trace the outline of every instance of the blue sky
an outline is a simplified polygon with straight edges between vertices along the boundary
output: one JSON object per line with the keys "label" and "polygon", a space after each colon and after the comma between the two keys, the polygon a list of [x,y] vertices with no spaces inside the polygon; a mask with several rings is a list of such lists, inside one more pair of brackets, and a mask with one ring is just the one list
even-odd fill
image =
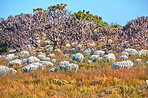
{"label": "blue sky", "polygon": [[33,13],[33,8],[42,8],[47,9],[48,7],[48,6],[57,4],[64,3],[68,5],[67,8],[68,10],[73,12],[77,12],[84,9],[87,11],[90,11],[93,15],[97,15],[102,17],[103,19],[103,21],[105,21],[110,24],[111,22],[119,24],[123,26],[126,25],[127,22],[134,19],[138,17],[144,16],[148,16],[148,0],[0,0],[0,17],[3,18],[7,19],[8,16],[13,15],[13,16],[16,15],[21,14],[19,13],[29,14]]}

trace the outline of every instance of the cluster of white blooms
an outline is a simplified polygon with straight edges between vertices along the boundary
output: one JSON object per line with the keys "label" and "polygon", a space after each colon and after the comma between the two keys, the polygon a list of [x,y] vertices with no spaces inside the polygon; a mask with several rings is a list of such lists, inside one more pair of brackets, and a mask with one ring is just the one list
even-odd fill
{"label": "cluster of white blooms", "polygon": [[1,59],[1,54],[0,57]]}
{"label": "cluster of white blooms", "polygon": [[40,38],[38,36],[36,39],[35,37],[35,42],[38,44],[40,44]]}
{"label": "cluster of white blooms", "polygon": [[80,44],[79,45],[78,43],[77,48],[79,51],[82,47],[82,45]]}
{"label": "cluster of white blooms", "polygon": [[133,61],[132,63],[129,59],[129,61],[125,61],[117,62],[113,64],[112,63],[112,68],[129,68],[133,66]]}
{"label": "cluster of white blooms", "polygon": [[51,61],[52,63],[56,63],[56,59],[52,59]]}
{"label": "cluster of white blooms", "polygon": [[24,59],[23,58],[22,63],[26,63],[24,62],[28,59]]}
{"label": "cluster of white blooms", "polygon": [[53,66],[53,63],[52,62],[44,61],[40,61],[40,64],[44,65],[42,66],[44,67]]}
{"label": "cluster of white blooms", "polygon": [[122,59],[128,59],[128,56],[127,55],[123,55],[118,58]]}
{"label": "cluster of white blooms", "polygon": [[147,53],[148,55],[148,50],[145,50],[143,49],[137,52],[138,57],[139,56],[144,55],[144,57]]}
{"label": "cluster of white blooms", "polygon": [[89,47],[88,49],[85,49],[83,53],[83,54],[87,55],[91,55],[92,51]]}
{"label": "cluster of white blooms", "polygon": [[46,54],[42,52],[39,52],[38,55],[42,55],[46,56]]}
{"label": "cluster of white blooms", "polygon": [[137,59],[135,60],[137,63],[141,63],[141,59]]}
{"label": "cluster of white blooms", "polygon": [[20,65],[18,66],[23,66],[21,65],[22,61],[18,59],[11,61],[6,65],[13,66],[15,64]]}
{"label": "cluster of white blooms", "polygon": [[35,62],[39,62],[40,60],[36,57],[32,56],[28,58],[27,58],[25,62],[25,63],[30,64]]}
{"label": "cluster of white blooms", "polygon": [[70,44],[73,46],[77,45],[77,42],[74,42]]}
{"label": "cluster of white blooms", "polygon": [[71,46],[68,42],[68,44],[66,44],[66,47],[70,47]]}
{"label": "cluster of white blooms", "polygon": [[78,51],[74,48],[72,48],[71,50],[70,48],[70,52],[75,53]]}
{"label": "cluster of white blooms", "polygon": [[22,68],[23,73],[24,72],[27,72],[34,71],[38,69],[43,69],[44,67],[41,63],[37,62],[35,63],[33,63],[26,66]]}
{"label": "cluster of white blooms", "polygon": [[41,60],[46,61],[50,62],[50,58],[46,57]]}
{"label": "cluster of white blooms", "polygon": [[9,61],[15,58],[15,54],[9,54],[6,56],[6,60]]}
{"label": "cluster of white blooms", "polygon": [[102,59],[102,57],[100,57],[99,56],[98,61],[101,61]]}
{"label": "cluster of white blooms", "polygon": [[29,52],[27,51],[22,51],[18,53],[18,58],[22,58],[30,56]]}
{"label": "cluster of white blooms", "polygon": [[53,67],[53,68],[48,71],[50,72],[56,72],[58,69],[58,67]]}
{"label": "cluster of white blooms", "polygon": [[103,59],[109,61],[107,62],[111,61],[109,62],[114,62],[115,60],[115,55],[113,53],[109,53],[109,54],[104,56]]}
{"label": "cluster of white blooms", "polygon": [[88,64],[91,64],[92,62],[92,60],[88,60]]}
{"label": "cluster of white blooms", "polygon": [[105,52],[100,50],[98,50],[94,52],[93,55],[96,55],[103,56]]}
{"label": "cluster of white blooms", "polygon": [[93,43],[88,43],[88,46],[95,46],[97,44]]}
{"label": "cluster of white blooms", "polygon": [[53,58],[54,56],[55,58],[55,54],[50,54],[46,56]]}
{"label": "cluster of white blooms", "polygon": [[65,57],[70,57],[70,54],[64,54]]}
{"label": "cluster of white blooms", "polygon": [[52,52],[53,50],[53,46],[51,45],[46,45],[45,48],[45,52]]}
{"label": "cluster of white blooms", "polygon": [[84,57],[83,54],[79,53],[74,54],[72,56],[72,60],[75,61],[79,62],[83,62]]}
{"label": "cluster of white blooms", "polygon": [[146,64],[148,64],[148,61],[146,61]]}
{"label": "cluster of white blooms", "polygon": [[93,55],[90,57],[88,58],[91,59],[93,61],[94,61],[98,60],[99,56],[100,55]]}
{"label": "cluster of white blooms", "polygon": [[39,55],[37,56],[39,60],[43,60],[43,58],[47,57],[44,55]]}
{"label": "cluster of white blooms", "polygon": [[55,49],[55,52],[60,53],[62,51],[59,49]]}
{"label": "cluster of white blooms", "polygon": [[60,69],[63,70],[64,70],[65,67],[69,65],[69,62],[67,61],[63,61],[62,63],[62,60],[59,64]]}
{"label": "cluster of white blooms", "polygon": [[69,65],[64,68],[64,70],[75,70],[76,73],[79,67],[77,64],[70,63]]}
{"label": "cluster of white blooms", "polygon": [[148,89],[148,80],[146,80],[147,86]]}
{"label": "cluster of white blooms", "polygon": [[79,67],[77,64],[70,63],[67,61],[63,61],[62,63],[62,60],[59,64],[60,69],[63,70],[75,70],[77,73],[77,71]]}
{"label": "cluster of white blooms", "polygon": [[0,75],[4,75],[8,73],[16,74],[17,72],[15,69],[6,67],[7,66],[0,66]]}
{"label": "cluster of white blooms", "polygon": [[144,55],[145,57],[146,53],[142,51],[138,51],[137,54],[139,56]]}
{"label": "cluster of white blooms", "polygon": [[112,40],[110,38],[108,41],[108,44],[111,44],[112,42]]}
{"label": "cluster of white blooms", "polygon": [[130,55],[128,56],[133,56],[137,55],[137,51],[134,49],[125,49],[124,52],[126,52]]}
{"label": "cluster of white blooms", "polygon": [[51,41],[47,40],[43,42],[46,44],[50,44],[50,42]]}
{"label": "cluster of white blooms", "polygon": [[148,54],[148,50],[146,50],[142,49],[141,51],[146,53],[147,54]]}
{"label": "cluster of white blooms", "polygon": [[16,52],[16,49],[14,49],[8,48],[10,53],[12,53]]}
{"label": "cluster of white blooms", "polygon": [[129,53],[128,53],[124,51],[120,53],[123,55],[129,56]]}

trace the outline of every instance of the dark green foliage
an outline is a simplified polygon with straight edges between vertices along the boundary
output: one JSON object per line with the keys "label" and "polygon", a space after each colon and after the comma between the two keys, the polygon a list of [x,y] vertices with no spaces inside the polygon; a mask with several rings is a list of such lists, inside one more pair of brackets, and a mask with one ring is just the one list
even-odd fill
{"label": "dark green foliage", "polygon": [[81,10],[77,12],[79,13],[73,12],[75,13],[71,15],[74,17],[74,15],[77,19],[82,20],[87,20],[89,22],[93,22],[99,27],[100,27],[101,30],[102,28],[103,27],[108,27],[108,23],[107,22],[103,22],[102,17],[100,17],[96,15],[90,14],[90,12],[89,11],[85,12],[85,10],[81,11]]}
{"label": "dark green foliage", "polygon": [[65,10],[65,6],[66,8],[67,4],[60,3],[62,4],[58,4],[53,6],[52,5],[48,7],[48,10],[54,11],[59,10]]}
{"label": "dark green foliage", "polygon": [[8,52],[8,48],[7,45],[4,41],[0,40],[0,54]]}
{"label": "dark green foliage", "polygon": [[110,26],[115,30],[120,29],[118,28],[122,28],[122,26],[118,24],[115,24]]}

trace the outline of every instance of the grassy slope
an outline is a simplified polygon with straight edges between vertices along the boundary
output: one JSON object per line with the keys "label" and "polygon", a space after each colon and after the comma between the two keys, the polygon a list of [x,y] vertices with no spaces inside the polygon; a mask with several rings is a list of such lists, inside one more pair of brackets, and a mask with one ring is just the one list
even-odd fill
{"label": "grassy slope", "polygon": [[[79,64],[80,68],[76,74],[74,71],[64,71],[58,70],[58,72],[48,72],[48,71],[51,67],[42,70],[38,70],[33,72],[27,73],[22,73],[21,68],[27,65],[25,65],[24,63],[22,67],[18,67],[19,66],[15,65],[11,67],[17,69],[18,73],[14,75],[9,74],[5,76],[0,76],[0,97],[32,97],[65,97],[97,97],[135,97],[139,98],[140,97],[144,97],[148,96],[148,91],[146,88],[146,80],[148,80],[148,65],[145,64],[147,63],[136,64],[135,59],[140,57],[135,56],[133,57],[129,57],[129,60],[133,61],[135,66],[129,69],[112,69],[111,67],[112,63],[110,61],[109,63],[104,61],[100,62],[94,62],[91,64],[86,64],[88,56],[85,56],[85,58],[84,62]],[[56,54],[55,58],[58,62],[63,60],[69,60],[71,63],[71,57],[68,58],[64,57],[60,54]],[[4,58],[0,58],[0,65],[5,65],[6,67],[8,62],[4,60]],[[148,61],[148,55],[141,57],[143,61],[141,62],[145,62]],[[120,61],[122,60],[118,59],[121,54],[116,54],[117,60],[115,61]],[[59,79],[59,81],[52,81],[55,79]],[[54,66],[58,66],[58,63],[57,64]]]}

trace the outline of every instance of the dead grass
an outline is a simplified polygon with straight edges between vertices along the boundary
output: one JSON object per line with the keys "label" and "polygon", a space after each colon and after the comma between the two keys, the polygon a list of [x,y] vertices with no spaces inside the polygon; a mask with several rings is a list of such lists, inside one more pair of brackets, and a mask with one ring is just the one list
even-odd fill
{"label": "dead grass", "polygon": [[[147,66],[145,62],[140,65],[133,65],[135,66],[129,69],[113,69],[111,68],[112,62],[100,61],[102,62],[93,62],[92,64],[82,63],[79,64],[80,68],[76,74],[73,70],[67,71],[63,71],[59,70],[56,72],[50,72],[48,71],[51,67],[41,70],[33,71],[29,73],[25,73],[21,71],[21,68],[25,66],[26,66],[24,63],[22,67],[20,67],[16,65],[12,66],[12,68],[15,68],[18,72],[16,75],[8,74],[4,76],[0,76],[0,93],[2,98],[7,97],[39,97],[50,97],[52,98],[59,97],[63,98],[68,97],[75,97],[73,98],[82,97],[135,97],[139,98],[140,97],[144,97],[148,96],[148,92],[146,86],[146,81],[148,78],[148,64]],[[62,54],[56,54],[55,58],[58,62],[66,59],[67,60],[71,61],[70,58],[72,57],[65,58],[67,57],[62,56]],[[9,63],[2,58],[0,60],[0,65],[8,66],[7,65],[7,63]],[[142,56],[143,62],[147,61],[148,59],[148,55],[146,56]],[[134,60],[139,57],[129,57],[130,60],[134,61]],[[55,79],[59,79],[60,82],[50,82],[54,80]],[[121,54],[117,54],[118,58]],[[55,66],[59,66],[57,62]],[[119,59],[115,60],[118,61],[122,61]]]}

